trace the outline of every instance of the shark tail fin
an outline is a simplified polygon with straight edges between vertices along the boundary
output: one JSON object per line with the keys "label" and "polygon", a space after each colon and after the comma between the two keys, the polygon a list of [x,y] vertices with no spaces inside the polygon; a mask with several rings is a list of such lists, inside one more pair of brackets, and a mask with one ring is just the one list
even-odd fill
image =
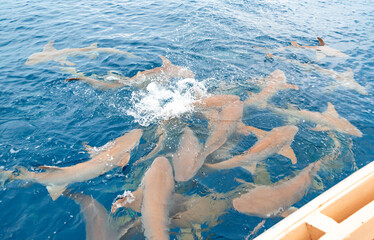
{"label": "shark tail fin", "polygon": [[317,38],[319,42],[319,46],[325,46],[326,45],[322,38],[318,37]]}
{"label": "shark tail fin", "polygon": [[53,46],[54,41],[51,41],[49,42],[44,46],[43,51],[44,52],[56,51],[56,50]]}
{"label": "shark tail fin", "polygon": [[163,56],[161,55],[158,56],[160,57],[162,61],[162,65],[165,67],[173,65],[170,60],[169,60]]}
{"label": "shark tail fin", "polygon": [[295,47],[300,47],[302,46],[294,41],[291,41],[291,45]]}

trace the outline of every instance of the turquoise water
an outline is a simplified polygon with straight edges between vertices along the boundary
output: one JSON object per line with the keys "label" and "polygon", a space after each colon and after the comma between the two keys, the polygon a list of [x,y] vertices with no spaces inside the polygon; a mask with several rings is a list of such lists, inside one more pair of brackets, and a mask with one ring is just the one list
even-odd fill
{"label": "turquoise water", "polygon": [[[124,55],[102,53],[95,59],[84,57],[69,57],[69,61],[76,63],[75,69],[89,76],[93,74],[103,76],[112,70],[123,76],[133,77],[137,72],[161,66],[159,55],[167,56],[174,64],[192,69],[202,89],[212,94],[236,94],[243,100],[247,98],[246,90],[259,92],[260,88],[251,79],[265,77],[277,68],[285,72],[288,82],[299,86],[299,91],[289,90],[281,91],[270,100],[272,104],[285,109],[289,102],[302,109],[319,112],[326,111],[327,101],[333,103],[338,113],[363,132],[363,137],[359,138],[343,134],[336,134],[342,145],[341,154],[336,164],[327,166],[319,172],[315,183],[304,198],[293,206],[300,207],[356,170],[372,161],[374,153],[373,78],[374,36],[373,32],[374,6],[370,1],[235,1],[214,0],[210,1],[69,1],[0,1],[0,165],[7,169],[24,166],[31,170],[41,165],[70,166],[90,159],[81,143],[86,142],[92,146],[101,146],[135,128],[143,128],[145,133],[129,165],[122,170],[118,168],[88,182],[76,183],[68,187],[73,191],[91,195],[109,210],[113,199],[125,189],[135,190],[151,161],[135,167],[131,164],[149,152],[157,141],[153,131],[167,115],[155,115],[154,109],[139,107],[138,103],[149,94],[155,99],[161,91],[150,92],[134,87],[125,87],[112,91],[98,91],[81,82],[65,82],[73,75],[56,62],[28,66],[24,64],[31,54],[42,51],[44,45],[53,40],[56,49],[86,47],[95,42],[100,47],[115,48],[135,54],[142,59],[130,58]],[[85,226],[84,219],[77,204],[64,196],[52,201],[44,186],[21,181],[9,181],[0,189],[0,239],[85,239]],[[292,145],[298,160],[296,166],[280,156],[272,156],[263,163],[273,183],[295,173],[310,163],[318,160],[331,150],[332,142],[327,133],[310,131],[313,124],[301,121],[296,123],[300,129]],[[290,45],[291,39],[303,45],[318,45],[317,36],[323,38],[326,44],[347,54],[350,58],[328,58],[315,62],[313,52],[305,50],[271,51],[275,54],[306,63],[313,62],[325,68],[341,72],[348,67],[352,68],[357,82],[366,87],[369,95],[362,95],[353,90],[332,86],[335,80],[316,71],[304,69],[297,65],[276,59],[270,60],[265,58],[266,51],[255,47],[274,49]],[[233,178],[241,178],[251,182],[255,180],[251,174],[238,168],[224,171],[212,172],[203,168],[191,182],[176,185],[178,192],[188,195],[195,194],[204,195],[208,188],[225,193],[239,184]],[[218,224],[200,233],[204,239],[244,239],[262,219],[244,215],[230,208],[218,220]],[[178,116],[172,125],[162,155],[175,151],[181,128],[186,125],[192,127],[202,141],[207,138],[206,122],[193,111]],[[249,107],[244,110],[243,123],[268,131],[288,123],[287,119],[268,110]],[[237,154],[254,145],[255,136],[238,138],[238,144],[230,153]],[[166,87],[174,94],[184,94],[188,89],[177,88],[178,81],[173,81]],[[282,219],[278,217],[267,220],[260,233]],[[171,238],[179,238],[180,229],[172,229]],[[144,238],[141,232],[135,238]]]}

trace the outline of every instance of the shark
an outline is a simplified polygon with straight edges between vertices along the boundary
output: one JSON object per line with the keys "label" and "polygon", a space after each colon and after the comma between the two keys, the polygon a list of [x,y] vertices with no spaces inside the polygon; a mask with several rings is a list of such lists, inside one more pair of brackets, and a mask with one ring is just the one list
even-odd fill
{"label": "shark", "polygon": [[306,120],[317,124],[316,128],[312,128],[312,130],[319,131],[326,131],[333,130],[338,132],[355,136],[362,137],[362,132],[353,125],[346,119],[340,116],[332,103],[328,102],[327,110],[322,113],[305,110],[299,110],[291,106],[287,109],[282,109],[275,107],[270,107],[274,112],[288,116]]}
{"label": "shark", "polygon": [[174,167],[175,179],[178,182],[184,182],[189,180],[194,177],[197,172],[201,167],[205,160],[201,153],[203,148],[198,139],[190,128],[186,127],[180,141],[178,151],[174,155],[172,159],[173,167]]}
{"label": "shark", "polygon": [[166,83],[172,78],[194,78],[195,76],[193,72],[187,68],[180,66],[175,65],[169,60],[163,56],[159,55],[162,61],[162,66],[147,70],[143,71],[139,71],[136,75],[130,78],[116,78],[111,81],[101,81],[93,78],[87,77],[77,77],[66,79],[66,81],[81,81],[93,87],[101,90],[110,89],[114,89],[125,86],[136,86],[141,87],[147,85],[151,82],[156,81],[162,83]]}
{"label": "shark", "polygon": [[147,239],[155,239],[160,240],[165,239],[169,239],[168,223],[169,221],[168,211],[169,205],[174,188],[174,177],[172,168],[168,160],[164,157],[159,157],[154,160],[152,164],[145,174],[142,182],[143,188],[143,197],[141,211],[141,217],[144,228],[145,229],[144,234]]}
{"label": "shark", "polygon": [[274,71],[273,71],[270,75],[266,77],[264,81],[266,85],[262,90],[260,93],[254,94],[248,92],[250,96],[247,100],[243,101],[245,106],[255,105],[262,108],[265,108],[267,104],[267,101],[279,91],[282,90],[286,89],[290,89],[299,90],[298,86],[287,83],[286,78],[284,72],[278,69]]}
{"label": "shark", "polygon": [[[205,158],[212,153],[221,147],[227,140],[232,135],[237,132],[238,125],[241,121],[243,113],[243,102],[239,100],[234,100],[238,97],[231,95],[225,96],[223,95],[219,96],[219,97],[214,96],[207,100],[208,104],[203,105],[206,107],[213,107],[204,113],[209,122],[209,129],[211,133],[205,143],[203,150],[203,158]],[[226,101],[226,105],[222,100],[226,98],[231,101]],[[217,98],[218,101],[212,101],[209,103],[212,98]],[[203,104],[201,101],[199,104]]]}
{"label": "shark", "polygon": [[[173,193],[171,200],[171,204],[169,213],[171,226],[183,229],[193,228],[198,227],[195,225],[201,225],[206,224],[210,227],[215,226],[218,222],[218,218],[226,212],[232,205],[231,201],[236,196],[238,196],[237,192],[241,191],[244,187],[239,187],[227,193],[220,193],[210,192],[209,194],[202,196],[195,194],[191,196],[187,196],[177,193]],[[120,207],[129,208],[139,213],[140,211],[143,199],[142,194],[144,193],[141,186],[133,192],[126,191],[121,195],[116,198],[112,206],[112,213],[115,213]]]}
{"label": "shark", "polygon": [[352,69],[348,67],[346,71],[344,72],[337,72],[333,70],[329,69],[325,69],[316,64],[308,63],[302,63],[296,60],[286,58],[278,56],[273,55],[267,52],[266,57],[271,58],[276,58],[296,64],[309,69],[313,69],[319,71],[319,72],[336,80],[339,85],[345,88],[350,89],[356,91],[361,94],[365,95],[369,95],[365,87],[361,85],[354,80],[354,73]]}
{"label": "shark", "polygon": [[235,197],[232,202],[235,209],[240,212],[248,215],[261,217],[264,218],[276,217],[277,216],[286,217],[296,210],[292,205],[300,200],[305,195],[312,184],[312,182],[316,174],[322,167],[326,168],[330,162],[335,161],[341,153],[340,148],[341,148],[341,144],[334,134],[329,134],[334,144],[334,146],[330,152],[316,162],[311,163],[306,167],[297,175],[293,178],[286,180],[282,180],[277,183],[270,185],[260,185],[244,182],[243,187],[246,188],[250,187],[251,189],[238,197]]}
{"label": "shark", "polygon": [[290,214],[289,209],[292,213],[294,209],[290,209],[293,204],[297,202],[305,195],[309,188],[316,173],[320,168],[322,164],[321,160],[310,164],[305,168],[295,177],[287,181],[275,185],[265,186],[266,185],[256,186],[248,192],[233,200],[232,202],[233,206],[237,211],[248,215],[266,218],[274,217],[276,216]]}
{"label": "shark", "polygon": [[294,47],[308,49],[315,50],[316,52],[316,57],[317,61],[318,61],[326,57],[339,57],[344,58],[349,57],[348,55],[336,49],[330,47],[326,45],[322,38],[318,37],[317,38],[319,42],[319,46],[303,46],[293,41],[291,41],[291,45]]}
{"label": "shark", "polygon": [[84,217],[86,226],[86,239],[89,240],[104,240],[102,239],[113,240],[118,239],[117,233],[109,224],[108,219],[108,215],[107,211],[104,206],[97,201],[97,200],[90,196],[78,193],[72,193],[68,190],[64,192],[64,195],[70,198],[80,205],[80,209]]}
{"label": "shark", "polygon": [[255,173],[256,166],[258,162],[263,160],[274,154],[278,153],[290,159],[294,165],[297,161],[297,159],[294,152],[290,146],[295,136],[298,131],[298,127],[290,125],[279,127],[273,129],[269,132],[250,126],[246,126],[242,123],[241,128],[243,133],[248,132],[248,131],[252,132],[257,136],[258,140],[251,148],[243,153],[244,154],[237,155],[228,160],[217,163],[209,164],[205,164],[205,166],[215,169],[228,169],[236,167],[242,167],[246,169],[253,174]]}
{"label": "shark", "polygon": [[108,144],[106,146],[101,152],[96,154],[93,158],[85,162],[79,163],[75,165],[66,167],[48,166],[39,166],[39,169],[44,170],[44,172],[37,172],[29,171],[24,167],[18,166],[19,175],[14,177],[14,179],[21,179],[34,181],[46,186],[47,189],[52,199],[55,200],[65,191],[68,185],[77,182],[82,182],[99,176],[117,167],[123,167],[129,163],[131,151],[136,147],[137,147],[143,132],[141,129],[135,129],[114,140]]}
{"label": "shark", "polygon": [[52,60],[59,63],[63,65],[73,66],[76,64],[67,60],[67,57],[76,56],[86,56],[90,58],[95,58],[99,52],[106,53],[123,54],[135,58],[140,58],[135,55],[131,53],[120,50],[113,48],[99,48],[96,42],[87,47],[81,48],[68,48],[57,50],[53,45],[55,41],[49,41],[44,47],[42,52],[38,52],[30,55],[24,65],[34,65],[48,62]]}

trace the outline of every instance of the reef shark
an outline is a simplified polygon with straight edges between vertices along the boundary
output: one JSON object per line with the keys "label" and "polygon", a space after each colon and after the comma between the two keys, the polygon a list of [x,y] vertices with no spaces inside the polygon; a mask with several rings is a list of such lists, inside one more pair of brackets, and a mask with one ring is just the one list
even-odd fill
{"label": "reef shark", "polygon": [[169,202],[171,199],[172,194],[174,190],[174,180],[172,168],[168,160],[164,157],[157,157],[145,174],[142,182],[143,188],[143,197],[141,211],[142,216],[141,217],[143,225],[145,230],[144,234],[147,239],[155,239],[159,240],[164,239],[169,239],[168,222],[169,224]]}
{"label": "reef shark", "polygon": [[93,197],[82,194],[76,193],[71,193],[65,190],[64,195],[74,200],[79,205],[84,217],[86,226],[86,240],[111,240],[118,239],[117,233],[108,223],[108,216],[107,211],[104,206],[97,201]]}
{"label": "reef shark", "polygon": [[203,146],[200,144],[198,139],[190,128],[186,127],[180,141],[178,151],[174,154],[172,160],[174,169],[175,177],[176,182],[182,182],[187,181],[194,177],[197,172],[203,164],[205,159],[202,155]]}
{"label": "reef shark", "polygon": [[233,200],[233,205],[236,210],[243,213],[264,218],[268,218],[278,216],[286,217],[297,209],[290,206],[299,201],[307,192],[311,185],[313,179],[322,166],[328,166],[330,162],[336,160],[341,153],[340,149],[341,145],[338,139],[334,135],[330,135],[334,143],[334,148],[326,155],[316,162],[310,164],[299,173],[298,175],[291,179],[287,180],[282,180],[277,183],[268,186],[255,184],[244,182],[244,188],[253,187],[248,192]]}
{"label": "reef shark", "polygon": [[322,59],[326,57],[326,56],[331,57],[340,57],[344,58],[349,56],[348,55],[336,49],[330,47],[326,45],[324,41],[321,38],[317,37],[317,38],[319,42],[319,46],[303,46],[293,41],[291,41],[291,45],[294,47],[302,48],[307,49],[311,49],[316,51],[316,57],[317,61]]}
{"label": "reef shark", "polygon": [[243,153],[244,154],[237,155],[228,160],[217,163],[211,164],[205,164],[205,166],[216,169],[228,169],[236,167],[242,167],[254,174],[256,167],[257,163],[265,159],[274,154],[278,153],[290,159],[294,165],[297,161],[295,154],[290,146],[295,136],[298,131],[297,127],[292,125],[279,127],[273,129],[269,132],[249,126],[245,126],[244,124],[241,124],[242,133],[245,133],[249,131],[254,133],[257,136],[258,140],[251,148]]}
{"label": "reef shark", "polygon": [[[248,192],[233,200],[233,207],[238,211],[245,214],[264,218],[268,218],[281,215],[282,214],[289,214],[288,210],[292,205],[300,200],[307,192],[312,182],[314,176],[321,166],[321,161],[319,161],[310,164],[305,168],[295,177],[287,181],[270,186],[256,186]],[[291,213],[292,209],[290,209]]]}
{"label": "reef shark", "polygon": [[231,135],[233,135],[237,130],[238,125],[241,121],[243,113],[243,102],[241,102],[238,96],[230,95],[217,95],[199,101],[196,105],[201,108],[203,108],[203,113],[209,122],[209,129],[211,133],[206,142],[203,151],[203,157],[204,159],[223,145]]}
{"label": "reef shark", "polygon": [[96,79],[88,77],[78,77],[66,79],[66,81],[73,81],[75,80],[84,82],[92,87],[97,88],[102,90],[109,89],[113,89],[125,86],[136,86],[140,87],[148,84],[153,81],[164,83],[168,82],[172,78],[194,78],[195,76],[193,72],[187,68],[179,66],[172,64],[170,60],[160,55],[159,56],[162,61],[162,66],[147,70],[143,71],[139,71],[136,75],[130,78],[125,78],[113,79],[113,81],[100,81]]}
{"label": "reef shark", "polygon": [[248,92],[248,93],[250,97],[246,100],[244,102],[245,106],[254,105],[259,106],[257,107],[265,108],[267,104],[267,101],[280,90],[289,89],[293,89],[297,90],[299,89],[296,85],[288,84],[286,80],[286,77],[283,71],[279,70],[275,70],[268,76],[263,80],[266,84],[266,85],[262,90],[261,92],[256,94]]}
{"label": "reef shark", "polygon": [[294,117],[310,121],[317,124],[317,126],[311,130],[320,131],[324,131],[333,130],[337,131],[341,133],[349,134],[355,136],[362,137],[362,132],[354,126],[346,119],[340,116],[333,105],[328,101],[328,106],[326,111],[322,113],[314,112],[306,110],[299,110],[293,107],[286,109],[282,109],[274,107],[271,107],[272,110],[277,113],[283,114],[287,116]]}
{"label": "reef shark", "polygon": [[344,87],[348,89],[354,90],[364,95],[368,95],[368,93],[365,87],[361,85],[354,80],[354,74],[351,68],[347,67],[347,71],[340,73],[333,70],[323,68],[318,65],[310,63],[302,63],[296,60],[286,58],[278,56],[273,55],[267,52],[266,57],[271,58],[276,58],[293,63],[294,63],[303,67],[316,70],[327,76],[334,78],[340,86]]}
{"label": "reef shark", "polygon": [[[189,228],[193,228],[197,225],[208,224],[209,227],[216,225],[218,223],[218,219],[226,210],[230,208],[232,199],[239,194],[237,192],[241,191],[244,187],[237,187],[239,188],[227,193],[212,193],[202,196],[195,194],[191,196],[187,196],[177,193],[172,194],[171,203],[169,214],[171,226],[174,227],[178,227],[184,229]],[[143,199],[142,194],[144,193],[141,186],[133,192],[126,191],[123,195],[118,196],[112,206],[112,213],[115,213],[117,209],[124,207],[125,208],[129,208],[137,212],[140,212]]]}
{"label": "reef shark", "polygon": [[36,64],[48,62],[53,60],[53,61],[70,66],[76,65],[74,63],[67,61],[67,57],[74,56],[86,56],[90,58],[95,58],[99,52],[108,53],[123,54],[131,57],[140,58],[135,55],[128,52],[123,51],[113,48],[98,48],[97,43],[94,43],[87,47],[81,48],[68,48],[57,50],[53,45],[54,41],[51,41],[45,45],[42,52],[38,52],[30,55],[25,63],[27,65],[36,65]]}
{"label": "reef shark", "polygon": [[139,129],[135,129],[107,144],[105,149],[92,158],[91,160],[67,167],[45,166],[41,166],[38,168],[46,171],[42,172],[32,172],[23,167],[19,166],[18,169],[20,171],[19,175],[14,177],[16,179],[32,180],[46,186],[50,195],[53,200],[57,199],[65,190],[68,185],[77,182],[82,182],[99,176],[117,167],[124,167],[129,162],[131,151],[137,146],[142,135],[143,131]]}

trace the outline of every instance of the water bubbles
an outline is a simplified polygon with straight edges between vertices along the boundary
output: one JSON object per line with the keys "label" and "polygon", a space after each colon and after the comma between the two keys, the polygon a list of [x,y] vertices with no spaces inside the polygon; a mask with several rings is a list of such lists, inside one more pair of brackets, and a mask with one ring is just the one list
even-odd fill
{"label": "water bubbles", "polygon": [[147,126],[155,122],[169,119],[174,117],[178,117],[185,113],[192,112],[193,108],[192,103],[199,98],[207,95],[207,91],[203,83],[197,81],[191,78],[187,78],[165,85],[155,82],[150,83],[145,90],[136,91],[132,93],[131,103],[132,107],[126,113],[131,116],[142,126]]}

